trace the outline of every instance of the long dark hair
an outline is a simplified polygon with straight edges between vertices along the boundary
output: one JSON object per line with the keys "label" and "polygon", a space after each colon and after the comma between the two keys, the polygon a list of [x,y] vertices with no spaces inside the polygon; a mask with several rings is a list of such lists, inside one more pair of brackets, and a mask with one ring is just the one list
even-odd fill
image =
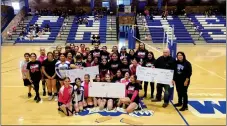
{"label": "long dark hair", "polygon": [[150,60],[155,60],[155,59],[154,55],[152,51],[150,51],[147,53],[152,55],[152,59]]}
{"label": "long dark hair", "polygon": [[76,78],[75,80],[75,84],[77,87],[76,91],[78,95],[79,93],[80,95],[80,88],[81,84],[80,86],[78,85],[77,85],[76,81],[79,80],[81,83],[81,79],[80,78]]}
{"label": "long dark hair", "polygon": [[[178,54],[181,54],[183,57],[183,62],[187,61],[186,57],[184,52],[180,51],[177,53],[177,55],[178,57]],[[177,61],[179,61],[178,58],[177,59]]]}

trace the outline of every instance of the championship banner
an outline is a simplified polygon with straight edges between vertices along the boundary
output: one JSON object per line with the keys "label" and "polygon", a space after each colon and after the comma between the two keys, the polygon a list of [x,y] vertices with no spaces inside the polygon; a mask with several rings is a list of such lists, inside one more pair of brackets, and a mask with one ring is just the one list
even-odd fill
{"label": "championship banner", "polygon": [[85,74],[89,74],[90,75],[90,79],[94,79],[97,74],[99,74],[99,67],[97,66],[93,66],[91,67],[87,67],[79,69],[63,70],[61,70],[59,71],[61,75],[65,77],[69,77],[72,84],[73,83],[74,83],[76,78],[81,78],[79,79],[84,80],[84,76]]}
{"label": "championship banner", "polygon": [[175,70],[168,70],[164,69],[152,68],[144,67],[138,66],[140,67],[137,67],[136,71],[137,79],[141,81],[155,82],[157,83],[166,84],[171,86],[172,84],[173,77],[174,71]]}
{"label": "championship banner", "polygon": [[124,98],[125,96],[125,91],[126,85],[123,83],[116,83],[100,82],[92,82],[91,84],[90,82],[89,89],[89,94],[88,92],[89,97],[97,97],[114,98]]}

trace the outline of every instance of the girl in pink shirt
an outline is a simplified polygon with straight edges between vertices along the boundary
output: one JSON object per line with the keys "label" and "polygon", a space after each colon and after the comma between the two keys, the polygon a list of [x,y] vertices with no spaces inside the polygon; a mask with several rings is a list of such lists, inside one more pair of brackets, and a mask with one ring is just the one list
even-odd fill
{"label": "girl in pink shirt", "polygon": [[70,80],[69,77],[66,77],[64,80],[64,85],[60,88],[59,92],[58,105],[59,106],[58,110],[63,112],[64,113],[68,116],[69,116],[73,115],[72,108],[72,94],[73,88],[70,84]]}
{"label": "girl in pink shirt", "polygon": [[85,74],[84,76],[84,80],[82,84],[81,84],[84,88],[84,97],[85,101],[84,105],[85,107],[87,102],[87,107],[90,108],[92,108],[94,106],[93,103],[93,98],[89,97],[89,89],[90,79],[90,75],[89,74]]}
{"label": "girl in pink shirt", "polygon": [[124,83],[126,85],[130,82],[130,78],[129,80],[130,75],[129,72],[126,72],[124,76],[125,77],[121,79],[120,82],[120,83]]}
{"label": "girl in pink shirt", "polygon": [[138,63],[138,61],[135,57],[132,61],[132,63],[129,67],[131,75],[136,75],[136,70],[138,66],[140,66]]}

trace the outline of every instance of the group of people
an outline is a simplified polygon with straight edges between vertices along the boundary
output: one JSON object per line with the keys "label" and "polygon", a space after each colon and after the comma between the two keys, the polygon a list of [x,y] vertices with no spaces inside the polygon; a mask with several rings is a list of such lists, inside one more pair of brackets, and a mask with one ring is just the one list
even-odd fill
{"label": "group of people", "polygon": [[[28,86],[28,97],[32,98],[31,90],[33,87],[36,93],[34,100],[38,103],[41,99],[39,93],[39,83],[42,79],[43,91],[43,96],[46,96],[46,88],[47,86],[48,99],[58,101],[58,110],[64,112],[67,116],[72,115],[81,111],[85,108],[97,107],[102,111],[105,107],[107,110],[118,109],[124,106],[127,113],[130,113],[137,109],[140,109],[139,104],[139,93],[142,88],[142,81],[137,80],[136,71],[137,67],[140,66],[174,70],[174,77],[172,83],[176,86],[178,94],[178,103],[174,105],[178,107],[182,106],[181,111],[187,110],[187,89],[190,83],[190,77],[192,73],[191,63],[187,61],[184,52],[177,52],[177,60],[171,57],[169,49],[165,49],[162,56],[157,59],[155,59],[153,52],[147,50],[144,44],[140,43],[138,48],[136,51],[130,50],[128,54],[126,47],[122,47],[119,52],[117,46],[113,46],[112,51],[108,53],[106,45],[99,49],[99,44],[95,43],[93,51],[91,49],[83,44],[76,46],[74,44],[66,45],[64,52],[61,46],[57,46],[55,51],[46,53],[45,48],[41,48],[39,57],[34,53],[24,53],[25,60],[21,66],[22,73],[25,86]],[[126,89],[125,98],[101,98],[89,97],[89,85],[93,82],[101,82],[111,83],[119,82],[126,85]],[[89,74],[84,75],[84,78],[77,78],[73,80],[66,76],[61,74],[60,70],[79,69],[93,66],[99,66],[99,73],[92,81]],[[163,108],[167,107],[169,102],[169,85],[161,84],[157,84],[157,94],[154,99],[154,93],[155,87],[153,82],[151,82],[151,97],[153,102],[161,102],[163,86],[165,90]],[[150,82],[144,82],[144,97],[147,97],[147,87]],[[70,83],[74,81],[76,83]]]}
{"label": "group of people", "polygon": [[22,40],[26,38],[29,38],[30,41],[33,41],[34,39],[35,38],[40,37],[46,33],[44,32],[50,32],[50,28],[49,24],[46,24],[44,28],[41,29],[39,25],[37,24],[32,25],[31,23],[28,28],[24,27],[22,27],[22,31],[19,35],[19,40]]}

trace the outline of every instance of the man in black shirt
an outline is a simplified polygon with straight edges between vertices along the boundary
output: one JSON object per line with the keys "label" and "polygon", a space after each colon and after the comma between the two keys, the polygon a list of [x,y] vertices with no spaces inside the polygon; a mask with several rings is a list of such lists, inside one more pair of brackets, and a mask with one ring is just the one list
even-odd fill
{"label": "man in black shirt", "polygon": [[[169,49],[165,49],[163,52],[163,56],[160,56],[156,61],[154,66],[156,67],[154,68],[166,69],[170,70],[174,70],[176,65],[176,60],[172,57],[170,55],[170,51]],[[163,89],[163,86],[165,90],[164,97],[164,103],[162,107],[165,108],[168,106],[169,100],[169,94],[170,96],[169,91],[170,85],[164,84],[163,84],[158,83],[156,88],[157,90],[157,92],[156,99],[151,101],[156,102],[157,102],[161,101],[161,97]],[[173,84],[176,82],[172,81]]]}

